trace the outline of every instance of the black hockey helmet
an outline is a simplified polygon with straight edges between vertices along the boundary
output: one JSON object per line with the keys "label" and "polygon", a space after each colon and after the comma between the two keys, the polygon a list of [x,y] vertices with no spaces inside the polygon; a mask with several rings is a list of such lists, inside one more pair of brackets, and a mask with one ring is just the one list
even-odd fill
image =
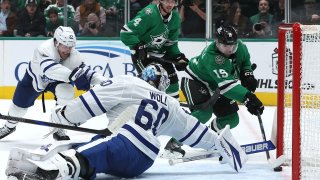
{"label": "black hockey helmet", "polygon": [[216,37],[219,43],[227,45],[232,45],[237,44],[237,33],[234,27],[230,26],[221,26],[217,28],[215,33],[216,35]]}
{"label": "black hockey helmet", "polygon": [[141,79],[145,80],[148,83],[161,91],[165,91],[168,87],[170,84],[170,82],[167,71],[163,68],[161,64],[152,63],[150,64],[144,68],[141,74]]}

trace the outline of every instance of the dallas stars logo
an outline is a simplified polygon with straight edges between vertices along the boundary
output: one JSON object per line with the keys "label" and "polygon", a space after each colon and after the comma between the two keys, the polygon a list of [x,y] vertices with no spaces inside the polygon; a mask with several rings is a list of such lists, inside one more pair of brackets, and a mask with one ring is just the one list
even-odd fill
{"label": "dallas stars logo", "polygon": [[165,33],[155,36],[152,36],[151,34],[151,42],[149,43],[151,46],[155,46],[159,49],[162,47],[165,42],[166,42],[167,38],[165,34]]}

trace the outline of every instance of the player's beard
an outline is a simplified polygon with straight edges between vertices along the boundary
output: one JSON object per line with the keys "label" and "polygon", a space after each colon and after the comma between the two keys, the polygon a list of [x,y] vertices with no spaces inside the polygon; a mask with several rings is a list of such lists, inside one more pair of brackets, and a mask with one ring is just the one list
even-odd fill
{"label": "player's beard", "polygon": [[62,53],[59,53],[61,59],[63,60],[67,59],[70,55],[70,51],[69,53],[60,52]]}

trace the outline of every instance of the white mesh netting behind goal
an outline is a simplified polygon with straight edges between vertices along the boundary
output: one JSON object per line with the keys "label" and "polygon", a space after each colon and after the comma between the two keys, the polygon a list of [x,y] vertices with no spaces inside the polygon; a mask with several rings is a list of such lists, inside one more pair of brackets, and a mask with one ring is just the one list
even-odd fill
{"label": "white mesh netting behind goal", "polygon": [[[289,28],[285,29],[285,47],[283,52],[285,53],[284,64],[283,68],[279,66],[279,71],[284,71],[284,92],[279,92],[284,94],[284,102],[283,134],[283,154],[287,156],[289,166],[296,166],[292,163],[296,163],[293,156],[296,156],[294,152],[300,151],[299,161],[300,165],[299,171],[300,179],[318,179],[320,176],[320,26],[312,25],[305,26],[300,24],[301,34],[294,35],[293,32],[299,30],[295,28],[296,24],[293,29]],[[299,121],[300,123],[299,128],[292,127],[293,120],[295,122]],[[293,168],[293,175],[294,177],[297,170]],[[293,86],[295,82],[299,86]],[[294,144],[294,148],[292,150],[292,144]],[[295,148],[295,146],[299,146],[300,143],[300,147]],[[298,138],[294,138],[296,134]],[[297,38],[295,42],[294,38]]]}

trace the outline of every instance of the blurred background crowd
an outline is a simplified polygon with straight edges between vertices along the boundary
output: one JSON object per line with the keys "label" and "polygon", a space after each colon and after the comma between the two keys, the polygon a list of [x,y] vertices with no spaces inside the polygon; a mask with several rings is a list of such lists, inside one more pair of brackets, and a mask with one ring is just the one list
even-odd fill
{"label": "blurred background crowd", "polygon": [[[124,25],[126,20],[130,20],[143,8],[151,3],[159,3],[158,0],[1,0],[0,23],[0,36],[5,37],[10,37],[14,36],[23,37],[52,37],[55,29],[62,24],[73,28],[77,36],[90,37],[118,37],[122,26]],[[212,28],[218,27],[222,24],[235,26],[238,30],[238,34],[240,38],[276,38],[279,25],[284,22],[285,14],[285,0],[212,0]],[[182,18],[180,38],[206,38],[206,16],[207,10],[206,0],[178,0],[177,10]],[[299,22],[303,24],[320,24],[320,0],[291,0],[291,22]],[[125,9],[126,2],[129,7],[129,12]]]}

